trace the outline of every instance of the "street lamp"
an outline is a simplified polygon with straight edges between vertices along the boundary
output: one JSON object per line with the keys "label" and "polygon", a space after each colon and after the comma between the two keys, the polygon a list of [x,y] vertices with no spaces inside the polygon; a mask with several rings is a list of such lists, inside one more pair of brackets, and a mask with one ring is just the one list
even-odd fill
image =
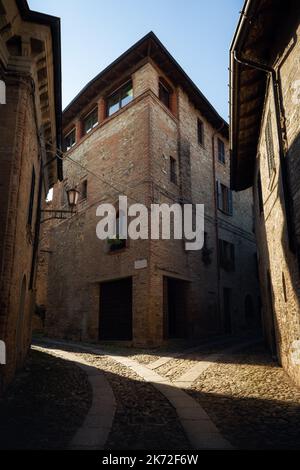
{"label": "street lamp", "polygon": [[71,208],[75,208],[77,205],[79,196],[79,192],[77,189],[73,188],[69,189],[68,188],[67,193],[68,203]]}
{"label": "street lamp", "polygon": [[78,203],[79,195],[79,191],[75,188],[71,188],[66,191],[67,192],[68,204],[70,208],[70,210],[58,209],[45,209],[41,210],[41,223],[51,219],[65,219],[70,218],[74,214],[74,210],[76,207]]}

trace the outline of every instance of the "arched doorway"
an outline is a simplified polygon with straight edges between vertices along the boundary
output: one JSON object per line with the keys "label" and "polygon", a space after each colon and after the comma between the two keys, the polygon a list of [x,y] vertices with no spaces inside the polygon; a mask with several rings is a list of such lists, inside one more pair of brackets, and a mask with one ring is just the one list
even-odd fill
{"label": "arched doorway", "polygon": [[22,359],[23,344],[24,334],[24,327],[23,329],[24,323],[25,308],[26,290],[26,277],[24,274],[21,286],[20,297],[18,317],[16,333],[16,363],[18,367],[21,363]]}

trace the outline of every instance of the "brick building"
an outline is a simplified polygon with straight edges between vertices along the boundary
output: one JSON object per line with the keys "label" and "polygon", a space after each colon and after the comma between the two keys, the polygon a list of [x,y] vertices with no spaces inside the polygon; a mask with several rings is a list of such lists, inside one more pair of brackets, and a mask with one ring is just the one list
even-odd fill
{"label": "brick building", "polygon": [[231,136],[232,158],[232,188],[238,191],[253,187],[255,206],[255,222],[259,264],[259,274],[262,294],[263,320],[265,335],[272,351],[297,383],[300,384],[300,321],[299,298],[300,197],[299,188],[300,168],[299,164],[300,138],[300,7],[298,1],[251,0],[246,2],[240,20],[231,49]]}
{"label": "brick building", "polygon": [[[56,185],[54,190],[53,207],[65,207],[67,188],[76,185],[80,193],[77,213],[69,220],[59,222],[49,230],[48,289],[46,331],[48,335],[79,340],[127,340],[136,345],[154,345],[173,337],[194,337],[217,332],[233,333],[254,327],[259,321],[259,298],[256,271],[256,248],[253,231],[252,196],[251,190],[233,194],[229,189],[230,167],[228,145],[228,126],[153,33],[149,33],[96,77],[76,96],[63,112],[63,129],[65,140],[64,181]],[[185,251],[184,240],[153,240],[101,241],[96,236],[96,207],[102,202],[117,203],[119,194],[128,196],[129,203],[138,202],[149,208],[151,203],[205,203],[205,248],[200,251]]]}
{"label": "brick building", "polygon": [[6,104],[0,104],[0,152],[1,160],[0,183],[1,192],[0,219],[0,254],[1,258],[0,299],[0,339],[6,343],[6,365],[0,366],[1,378],[1,388],[11,380],[17,367],[21,366],[31,341],[31,324],[35,301],[36,262],[39,238],[39,226],[41,202],[50,188],[62,174],[62,166],[55,156],[56,148],[60,146],[61,124],[60,26],[60,22],[57,18],[31,11],[26,1],[0,0],[0,79],[6,90]]}

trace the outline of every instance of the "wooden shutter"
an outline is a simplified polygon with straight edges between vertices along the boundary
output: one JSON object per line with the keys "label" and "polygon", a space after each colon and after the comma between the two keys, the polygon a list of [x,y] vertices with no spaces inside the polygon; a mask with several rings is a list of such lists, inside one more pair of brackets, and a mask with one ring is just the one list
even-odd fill
{"label": "wooden shutter", "polygon": [[221,192],[221,184],[217,179],[216,182],[216,187],[217,203],[217,207],[218,209],[222,209]]}
{"label": "wooden shutter", "polygon": [[262,190],[261,179],[260,172],[258,172],[257,179],[257,193],[258,197],[259,209],[260,214],[263,213],[263,199]]}
{"label": "wooden shutter", "polygon": [[275,169],[274,147],[273,141],[272,128],[271,114],[270,110],[267,117],[267,121],[265,131],[266,148],[267,152],[268,169],[269,173],[269,177],[271,177],[274,169]]}
{"label": "wooden shutter", "polygon": [[219,239],[219,254],[220,266],[223,267],[224,265],[224,253],[223,244],[223,240]]}
{"label": "wooden shutter", "polygon": [[34,201],[35,187],[35,171],[33,166],[32,171],[31,185],[29,202],[28,213],[28,217],[27,221],[28,225],[32,226],[33,210]]}
{"label": "wooden shutter", "polygon": [[232,192],[229,188],[228,191],[228,212],[231,216],[233,213],[233,203]]}
{"label": "wooden shutter", "polygon": [[231,261],[230,259],[231,266],[231,270],[234,271],[235,269],[235,248],[234,244],[230,244],[230,255]]}

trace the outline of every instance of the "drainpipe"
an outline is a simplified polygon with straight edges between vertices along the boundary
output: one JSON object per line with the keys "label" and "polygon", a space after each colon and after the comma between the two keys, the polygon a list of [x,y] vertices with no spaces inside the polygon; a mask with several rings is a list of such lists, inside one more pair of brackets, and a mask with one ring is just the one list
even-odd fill
{"label": "drainpipe", "polygon": [[215,150],[215,136],[222,130],[224,126],[224,121],[221,126],[212,134],[212,169],[213,179],[214,209],[215,227],[216,249],[217,274],[217,306],[218,316],[220,323],[220,327],[222,328],[221,315],[220,298],[221,300],[220,289],[220,267],[219,244],[219,238],[218,215],[218,205],[216,189],[216,173]]}
{"label": "drainpipe", "polygon": [[36,219],[34,233],[34,237],[32,257],[30,276],[29,289],[32,290],[34,286],[34,280],[37,268],[36,263],[38,251],[40,234],[41,213],[42,205],[42,197],[43,175],[43,165],[41,160],[40,167],[39,179],[38,190],[38,198],[36,214]]}
{"label": "drainpipe", "polygon": [[284,205],[286,216],[287,229],[289,245],[290,250],[295,253],[295,249],[294,228],[291,205],[288,203],[290,200],[290,196],[288,184],[288,176],[286,167],[284,147],[284,143],[281,126],[281,109],[279,89],[279,83],[276,70],[272,67],[252,60],[239,57],[238,56],[236,51],[234,51],[234,60],[243,65],[263,72],[269,75],[272,83],[274,97],[276,121],[279,149],[279,159],[282,178],[281,177],[284,199]]}

